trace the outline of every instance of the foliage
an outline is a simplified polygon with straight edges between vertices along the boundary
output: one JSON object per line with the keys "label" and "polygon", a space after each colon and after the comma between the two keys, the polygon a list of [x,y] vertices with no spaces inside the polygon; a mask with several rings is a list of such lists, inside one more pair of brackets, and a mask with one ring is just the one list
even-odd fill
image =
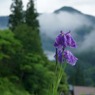
{"label": "foliage", "polygon": [[27,24],[23,24],[21,25],[20,25],[16,28],[14,32],[17,39],[18,39],[22,42],[24,50],[27,52],[37,53],[38,54],[42,54],[43,53],[42,50],[41,43],[40,39],[39,34],[37,31],[37,29],[34,30],[32,27],[25,25]]}
{"label": "foliage", "polygon": [[[6,58],[10,58],[11,53],[12,54],[15,54],[17,51],[17,49],[18,51],[21,46],[20,41],[16,39],[15,39],[14,35],[11,31],[7,30],[2,31],[4,30],[0,30],[0,52],[1,50],[0,55],[0,59]],[[6,54],[5,55],[5,53],[6,53]]]}
{"label": "foliage", "polygon": [[29,0],[28,4],[27,4],[26,17],[25,16],[26,20],[26,24],[30,26],[34,29],[37,28],[35,29],[39,28],[39,24],[37,18],[38,15],[34,7],[34,0]]}
{"label": "foliage", "polygon": [[12,14],[10,14],[9,19],[9,28],[13,31],[17,25],[20,25],[18,24],[24,23],[24,16],[23,7],[22,0],[13,0],[13,3],[11,5],[11,9],[10,7]]}
{"label": "foliage", "polygon": [[17,70],[16,68],[17,64],[15,63],[13,59],[14,59],[15,55],[21,50],[22,46],[19,40],[16,39],[14,33],[8,30],[0,30],[0,94],[3,95],[31,95],[26,91],[25,90],[20,81],[18,75],[17,77],[15,73],[13,73]]}
{"label": "foliage", "polygon": [[22,46],[19,40],[15,39],[14,34],[13,32],[12,34],[12,32],[8,30],[3,30],[5,31],[1,30],[0,31],[0,74],[3,76],[12,74],[16,65],[13,61],[13,57],[17,54],[16,53],[20,51]]}
{"label": "foliage", "polygon": [[66,95],[68,95],[68,91],[69,89],[67,81],[67,76],[65,72],[66,71],[63,71],[63,75],[58,89],[59,89],[59,92],[62,92]]}
{"label": "foliage", "polygon": [[31,53],[27,53],[29,54],[25,55],[25,57],[23,61],[24,61],[22,65],[21,63],[21,72],[23,73],[22,80],[26,89],[31,93],[35,95],[48,95],[49,89],[54,79],[54,75],[55,76],[53,71],[49,70],[49,67],[48,69],[46,65],[45,65],[46,63],[41,57],[40,55],[35,55]]}
{"label": "foliage", "polygon": [[10,81],[7,77],[3,78],[0,78],[0,94],[3,95],[31,95],[26,91],[25,90],[21,85],[22,84],[15,83],[15,84]]}

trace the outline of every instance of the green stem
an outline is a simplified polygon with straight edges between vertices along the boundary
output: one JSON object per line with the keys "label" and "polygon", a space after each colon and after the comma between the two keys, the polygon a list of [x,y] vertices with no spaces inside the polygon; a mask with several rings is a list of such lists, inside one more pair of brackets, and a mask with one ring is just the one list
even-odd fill
{"label": "green stem", "polygon": [[57,95],[57,91],[62,78],[63,74],[63,69],[64,71],[66,67],[66,63],[64,63],[64,68],[61,63],[61,65],[60,65],[58,74],[57,75],[56,80],[54,82],[53,91],[53,95]]}
{"label": "green stem", "polygon": [[[55,68],[56,79],[54,80],[54,84],[53,84],[53,92],[52,95],[57,95],[58,92],[57,92],[58,91],[58,88],[61,81],[63,75],[63,70],[65,70],[66,67],[66,63],[64,63],[64,67],[62,67],[62,63],[61,64],[58,64],[58,54],[57,53],[58,52],[56,47],[56,68]],[[59,72],[58,72],[58,66],[59,66]],[[64,51],[64,50],[63,50]],[[60,65],[60,66],[59,65]]]}

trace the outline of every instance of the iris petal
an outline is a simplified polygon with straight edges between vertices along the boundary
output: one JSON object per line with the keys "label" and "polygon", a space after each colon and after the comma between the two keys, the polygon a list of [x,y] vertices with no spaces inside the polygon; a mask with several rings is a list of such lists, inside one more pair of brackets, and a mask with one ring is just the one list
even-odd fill
{"label": "iris petal", "polygon": [[58,48],[60,47],[60,48],[64,47],[64,49],[67,45],[67,41],[66,34],[65,36],[63,32],[61,32],[56,38],[54,45],[57,49]]}
{"label": "iris petal", "polygon": [[76,47],[76,43],[72,37],[70,33],[69,33],[67,34],[66,35],[67,41],[67,45],[71,47],[75,47],[74,48]]}
{"label": "iris petal", "polygon": [[64,50],[64,56],[67,62],[68,63],[72,65],[75,65],[78,59],[78,58],[75,57],[70,51],[66,50],[65,52]]}

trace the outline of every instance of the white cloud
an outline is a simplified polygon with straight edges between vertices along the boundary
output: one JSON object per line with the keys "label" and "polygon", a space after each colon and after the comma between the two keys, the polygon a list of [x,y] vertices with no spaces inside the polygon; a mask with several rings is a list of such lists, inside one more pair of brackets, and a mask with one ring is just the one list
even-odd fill
{"label": "white cloud", "polygon": [[[89,27],[91,24],[91,23],[87,18],[82,15],[73,13],[62,12],[58,14],[50,13],[52,14],[46,14],[40,15],[38,19],[39,19],[40,27],[40,29],[42,33],[46,33],[49,37],[54,37],[55,39],[55,36],[59,33],[57,32],[61,30],[65,31],[69,31],[69,30],[73,31],[78,28],[84,25]],[[74,32],[73,34],[75,34]]]}
{"label": "white cloud", "polygon": [[81,52],[90,50],[94,50],[95,52],[95,30],[94,30],[92,31],[91,32],[91,33],[85,36],[85,38],[81,45],[80,49],[78,50]]}

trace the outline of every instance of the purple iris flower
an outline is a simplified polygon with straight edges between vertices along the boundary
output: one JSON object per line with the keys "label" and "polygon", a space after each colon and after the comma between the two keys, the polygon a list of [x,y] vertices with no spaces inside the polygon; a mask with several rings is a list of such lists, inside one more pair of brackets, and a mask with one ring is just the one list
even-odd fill
{"label": "purple iris flower", "polygon": [[66,48],[68,46],[72,47],[76,47],[76,43],[72,37],[70,33],[71,32],[67,32],[65,35],[62,31],[57,37],[55,41],[54,46],[59,49],[62,49],[62,47]]}
{"label": "purple iris flower", "polygon": [[67,50],[63,51],[65,52],[59,51],[58,52],[58,60],[60,63],[64,62],[65,59],[66,61],[66,62],[72,65],[72,66],[75,65],[78,59],[69,51]]}
{"label": "purple iris flower", "polygon": [[[55,41],[54,45],[58,51],[57,54],[55,55],[55,58],[57,58],[60,63],[63,63],[64,60],[66,60],[67,63],[71,64],[71,65],[75,65],[78,59],[70,51],[67,50],[65,50],[66,47],[69,46],[69,47],[72,47],[75,48],[76,47],[76,43],[72,37],[71,35],[70,32],[68,32],[64,34],[62,31],[57,37]],[[57,57],[56,57],[57,56]]]}

